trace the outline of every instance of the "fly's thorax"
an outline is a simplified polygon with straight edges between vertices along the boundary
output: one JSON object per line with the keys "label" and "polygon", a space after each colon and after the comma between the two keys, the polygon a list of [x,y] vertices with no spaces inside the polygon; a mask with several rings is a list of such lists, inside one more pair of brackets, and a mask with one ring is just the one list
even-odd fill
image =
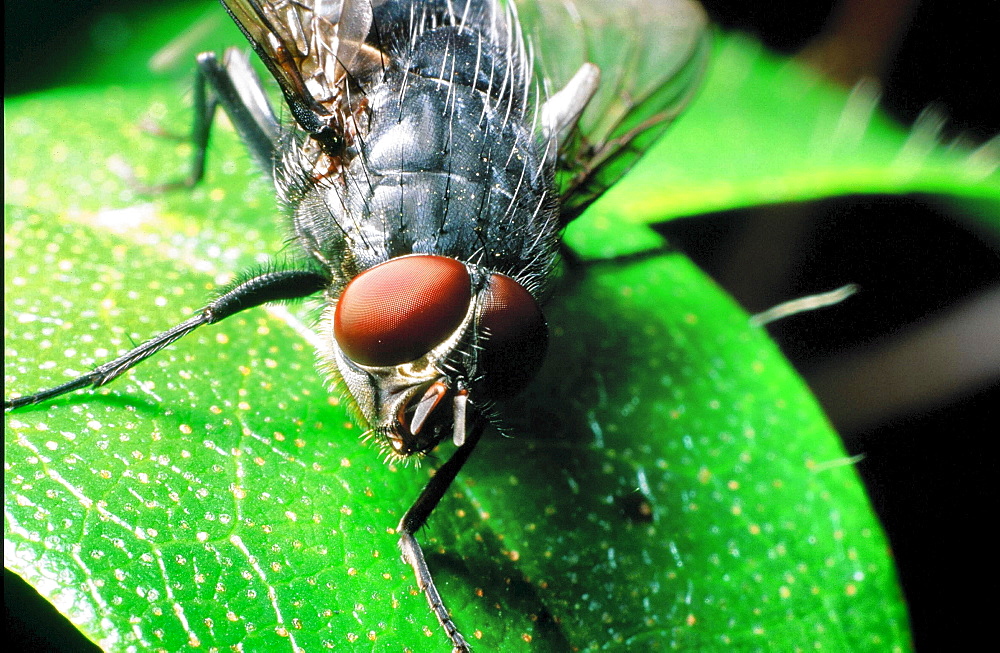
{"label": "fly's thorax", "polygon": [[331,283],[323,326],[327,367],[342,379],[364,418],[393,455],[403,456],[425,452],[450,433],[460,443],[468,421],[482,420],[494,398],[518,391],[532,377],[544,355],[548,332],[538,303],[557,258],[559,224],[551,141],[540,136],[534,120],[537,89],[523,44],[509,32],[496,4],[485,4],[456,22],[448,2],[429,2],[398,16],[391,2],[373,6],[375,23],[384,27],[375,44],[383,55],[364,80],[344,78],[336,104],[342,147],[309,142],[317,135],[288,138],[274,173],[301,248],[330,271]]}
{"label": "fly's thorax", "polygon": [[[371,117],[360,153],[344,161],[338,175],[326,176],[305,165],[294,183],[284,185],[297,191],[283,194],[292,213],[295,232],[302,248],[326,267],[341,267],[346,255],[358,271],[388,259],[414,253],[437,254],[475,261],[515,277],[534,265],[536,274],[543,274],[556,254],[559,226],[553,167],[544,157],[530,126],[513,121],[486,104],[486,94],[469,86],[443,87],[422,77],[395,78],[387,73],[387,81],[369,92]],[[405,84],[407,91],[403,96],[393,83]]]}
{"label": "fly's thorax", "polygon": [[325,311],[321,327],[326,349],[322,353],[329,370],[341,378],[371,430],[390,455],[403,457],[428,451],[449,435],[460,445],[467,429],[488,416],[493,400],[522,390],[543,362],[547,340],[547,327],[537,300],[514,278],[443,256],[413,255],[392,259],[357,275]]}
{"label": "fly's thorax", "polygon": [[[470,16],[465,28],[429,21],[409,26],[399,38],[381,33],[385,54],[379,76],[364,84],[364,102],[344,103],[344,149],[334,153],[310,143],[310,137],[291,139],[279,159],[275,176],[283,199],[292,212],[295,232],[302,249],[335,273],[359,271],[389,259],[414,253],[437,254],[477,262],[515,278],[527,273],[540,277],[548,272],[557,248],[559,225],[554,176],[554,158],[544,155],[549,144],[541,139],[534,125],[535,87],[528,83],[526,63],[510,51],[506,36],[493,32],[498,22],[485,16]],[[379,24],[396,25],[387,15]],[[376,18],[390,7],[376,7]]]}

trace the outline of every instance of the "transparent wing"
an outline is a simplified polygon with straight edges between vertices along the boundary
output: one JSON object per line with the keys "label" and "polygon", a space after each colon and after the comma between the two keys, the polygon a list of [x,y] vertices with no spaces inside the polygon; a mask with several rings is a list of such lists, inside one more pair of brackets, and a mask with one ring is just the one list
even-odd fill
{"label": "transparent wing", "polygon": [[537,74],[546,81],[548,95],[562,88],[584,62],[596,64],[601,70],[600,86],[581,117],[577,129],[560,151],[558,174],[564,216],[567,221],[575,217],[628,170],[690,101],[705,69],[709,48],[706,16],[700,6],[689,0],[515,0],[523,29],[534,49]]}
{"label": "transparent wing", "polygon": [[372,24],[372,0],[223,0],[224,5],[246,36],[261,59],[278,82],[299,126],[314,134],[337,125],[337,113],[345,99],[346,80],[366,80],[374,66],[371,56],[364,45]]}

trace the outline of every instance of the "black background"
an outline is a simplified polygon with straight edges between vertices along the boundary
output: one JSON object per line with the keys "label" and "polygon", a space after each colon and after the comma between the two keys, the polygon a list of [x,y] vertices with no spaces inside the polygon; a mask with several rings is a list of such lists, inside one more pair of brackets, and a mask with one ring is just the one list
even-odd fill
{"label": "black background", "polygon": [[[865,196],[715,214],[671,222],[661,230],[753,312],[777,302],[854,282],[863,292],[836,307],[778,322],[769,329],[808,381],[817,377],[826,364],[848,353],[871,353],[923,323],[999,284],[1000,244],[996,237],[956,218],[963,212],[926,198]],[[993,539],[985,527],[997,515],[997,459],[994,452],[1000,401],[1000,370],[990,380],[909,408],[856,418],[828,389],[821,394],[850,454],[864,454],[858,465],[873,503],[889,535],[910,611],[914,641],[919,651],[961,647],[991,640],[997,576]],[[933,104],[948,115],[947,138],[964,135],[979,143],[1000,133],[1000,73],[996,52],[996,21],[994,0],[972,0],[962,3],[926,0],[914,6],[882,71],[883,106],[903,124],[911,124],[925,107]],[[135,3],[107,0],[99,2],[5,2],[5,96],[57,86],[78,52],[95,47],[99,22]],[[713,20],[727,28],[751,33],[779,52],[796,53],[824,30],[835,5],[831,2],[705,0]],[[15,575],[4,572],[8,638],[15,651],[70,651],[94,648]]]}

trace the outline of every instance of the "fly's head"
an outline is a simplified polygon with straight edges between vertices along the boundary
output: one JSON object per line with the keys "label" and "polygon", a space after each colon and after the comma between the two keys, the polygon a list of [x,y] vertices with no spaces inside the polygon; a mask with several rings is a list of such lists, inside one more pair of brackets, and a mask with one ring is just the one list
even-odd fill
{"label": "fly's head", "polygon": [[347,284],[334,305],[327,310],[322,329],[330,347],[328,356],[371,427],[371,433],[391,457],[403,458],[428,452],[448,436],[460,447],[467,431],[484,419],[493,400],[519,392],[534,375],[544,358],[548,329],[536,299],[515,279],[443,256],[417,254],[395,258],[362,272]]}

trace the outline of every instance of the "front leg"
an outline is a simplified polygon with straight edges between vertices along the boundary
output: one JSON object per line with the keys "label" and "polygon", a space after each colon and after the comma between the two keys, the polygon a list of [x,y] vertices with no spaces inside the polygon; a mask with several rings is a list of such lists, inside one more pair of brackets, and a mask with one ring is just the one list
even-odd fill
{"label": "front leg", "polygon": [[214,324],[244,310],[268,303],[303,298],[324,290],[329,284],[329,279],[325,274],[309,269],[290,269],[264,272],[236,283],[206,306],[196,315],[176,326],[155,336],[115,359],[99,366],[88,373],[55,387],[42,390],[36,393],[4,400],[5,411],[43,402],[82,388],[98,388],[114,380],[130,369],[201,326]]}
{"label": "front leg", "polygon": [[424,524],[472,453],[482,434],[484,425],[477,425],[465,439],[464,444],[458,448],[448,461],[440,467],[424,488],[413,505],[402,518],[397,528],[400,535],[400,547],[403,558],[414,570],[418,585],[424,593],[433,612],[452,643],[454,653],[465,653],[472,650],[456,626],[442,600],[423,555],[421,548],[414,535]]}

